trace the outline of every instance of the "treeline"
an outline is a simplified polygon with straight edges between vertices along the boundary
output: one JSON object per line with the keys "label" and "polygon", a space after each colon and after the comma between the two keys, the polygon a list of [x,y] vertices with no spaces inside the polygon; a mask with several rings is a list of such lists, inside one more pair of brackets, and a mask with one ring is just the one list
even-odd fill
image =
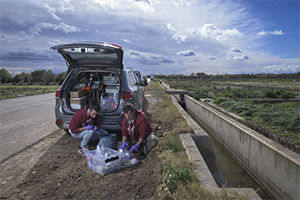
{"label": "treeline", "polygon": [[1,83],[12,83],[15,85],[19,85],[26,84],[30,85],[35,84],[47,85],[52,84],[61,84],[65,78],[67,74],[68,73],[64,72],[57,74],[53,73],[51,70],[45,71],[47,70],[36,70],[30,73],[31,74],[23,72],[14,76],[11,75],[6,69],[2,68],[0,71],[0,77]]}
{"label": "treeline", "polygon": [[300,72],[296,72],[298,73],[288,74],[275,74],[271,73],[265,74],[266,73],[258,74],[220,74],[216,75],[200,73],[201,74],[197,76],[195,75],[188,75],[190,76],[180,74],[162,75],[155,75],[156,78],[161,79],[159,78],[174,79],[199,79],[201,78],[207,81],[220,80],[228,81],[229,80],[243,80],[248,79],[246,80],[257,79],[266,80],[277,79],[290,80],[294,80],[299,81],[300,79]]}

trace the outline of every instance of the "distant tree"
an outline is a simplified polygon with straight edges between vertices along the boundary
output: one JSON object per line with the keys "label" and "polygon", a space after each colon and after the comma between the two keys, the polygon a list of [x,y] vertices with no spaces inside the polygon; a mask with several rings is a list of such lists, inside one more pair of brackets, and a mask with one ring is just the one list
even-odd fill
{"label": "distant tree", "polygon": [[18,73],[15,77],[14,75],[13,82],[17,83],[21,82],[26,83],[30,83],[31,78],[30,74],[23,72],[19,74]]}
{"label": "distant tree", "polygon": [[0,71],[0,77],[1,83],[7,83],[11,81],[12,80],[12,76],[11,75],[6,69],[2,68]]}
{"label": "distant tree", "polygon": [[42,81],[44,84],[50,84],[50,83],[55,81],[55,75],[51,70],[47,70],[49,71],[45,71],[43,74]]}
{"label": "distant tree", "polygon": [[59,73],[56,77],[55,82],[57,82],[60,86],[62,84],[67,74],[67,72],[61,72],[63,73]]}
{"label": "distant tree", "polygon": [[23,72],[19,75],[21,76],[24,83],[30,83],[31,79],[31,78],[30,74]]}
{"label": "distant tree", "polygon": [[13,82],[15,83],[19,83],[21,80],[20,74],[18,74],[13,77]]}
{"label": "distant tree", "polygon": [[37,83],[48,84],[55,81],[55,75],[51,70],[45,71],[47,70],[36,70],[31,73],[31,82],[33,83]]}
{"label": "distant tree", "polygon": [[44,70],[36,70],[32,72],[31,73],[31,83],[42,82],[44,74],[46,71]]}

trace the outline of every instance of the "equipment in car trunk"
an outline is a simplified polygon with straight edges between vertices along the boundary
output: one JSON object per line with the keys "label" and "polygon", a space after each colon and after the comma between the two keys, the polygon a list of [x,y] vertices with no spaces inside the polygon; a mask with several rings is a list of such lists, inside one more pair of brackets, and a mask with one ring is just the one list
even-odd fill
{"label": "equipment in car trunk", "polygon": [[70,104],[73,109],[79,109],[83,108],[86,104],[86,97],[84,95],[84,90],[80,89],[82,88],[81,85],[79,86],[75,86],[73,90],[71,91],[70,92]]}
{"label": "equipment in car trunk", "polygon": [[86,106],[86,98],[87,97],[83,96],[79,98],[71,98],[70,101],[71,107],[74,109],[81,109]]}
{"label": "equipment in car trunk", "polygon": [[[91,74],[90,77],[90,92],[89,97],[90,99],[93,98],[97,99],[97,103],[99,104],[101,103],[100,100],[102,94],[105,93],[105,87],[103,81],[104,80],[100,80],[99,75],[98,73],[95,73],[95,75]],[[95,82],[93,79],[94,75],[97,79]],[[101,79],[103,79],[102,76]]]}

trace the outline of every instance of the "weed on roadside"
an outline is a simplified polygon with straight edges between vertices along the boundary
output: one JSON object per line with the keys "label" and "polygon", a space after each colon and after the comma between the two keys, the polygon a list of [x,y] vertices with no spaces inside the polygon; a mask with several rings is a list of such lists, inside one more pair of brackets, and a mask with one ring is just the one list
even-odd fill
{"label": "weed on roadside", "polygon": [[13,98],[21,96],[25,96],[42,94],[55,92],[59,87],[58,85],[33,85],[27,86],[29,85],[23,86],[22,85],[10,86],[12,85],[8,86],[3,85],[1,86],[0,87],[1,91],[0,95],[0,99],[6,99]]}
{"label": "weed on roadside", "polygon": [[293,140],[294,144],[300,144],[300,112],[298,108],[300,107],[300,103],[298,102],[285,103],[271,104],[256,104],[252,101],[242,101],[226,98],[220,97],[222,98],[217,98],[214,102],[218,105],[224,108],[241,116],[250,121],[254,124],[262,126],[267,130],[279,136],[287,137]]}
{"label": "weed on roadside", "polygon": [[[159,124],[160,130],[164,128],[163,132],[158,138],[159,140],[157,148],[156,146],[157,151],[156,151],[162,162],[162,167],[161,174],[157,181],[159,193],[161,199],[237,199],[241,197],[241,195],[236,194],[229,198],[227,194],[209,191],[201,186],[197,175],[194,170],[195,167],[193,163],[189,160],[180,138],[178,134],[193,133],[193,130],[182,116],[180,112],[174,104],[171,97],[167,94],[162,92],[154,96],[161,100],[156,103],[156,109],[161,110],[160,114],[151,119]],[[158,83],[150,82],[148,90],[164,91]],[[164,129],[166,126],[168,130]]]}

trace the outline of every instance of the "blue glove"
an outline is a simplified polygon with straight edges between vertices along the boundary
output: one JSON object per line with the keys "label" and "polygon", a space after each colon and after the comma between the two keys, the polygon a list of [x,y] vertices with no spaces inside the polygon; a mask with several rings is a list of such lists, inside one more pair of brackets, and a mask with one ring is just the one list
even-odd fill
{"label": "blue glove", "polygon": [[131,147],[130,152],[134,151],[138,151],[139,145],[140,147],[139,143],[137,143]]}
{"label": "blue glove", "polygon": [[95,125],[93,129],[95,132],[98,131],[98,127],[96,126]]}
{"label": "blue glove", "polygon": [[85,125],[84,130],[92,130],[93,126],[89,125],[87,126],[86,127]]}
{"label": "blue glove", "polygon": [[126,142],[123,142],[121,149],[124,150],[128,145]]}

